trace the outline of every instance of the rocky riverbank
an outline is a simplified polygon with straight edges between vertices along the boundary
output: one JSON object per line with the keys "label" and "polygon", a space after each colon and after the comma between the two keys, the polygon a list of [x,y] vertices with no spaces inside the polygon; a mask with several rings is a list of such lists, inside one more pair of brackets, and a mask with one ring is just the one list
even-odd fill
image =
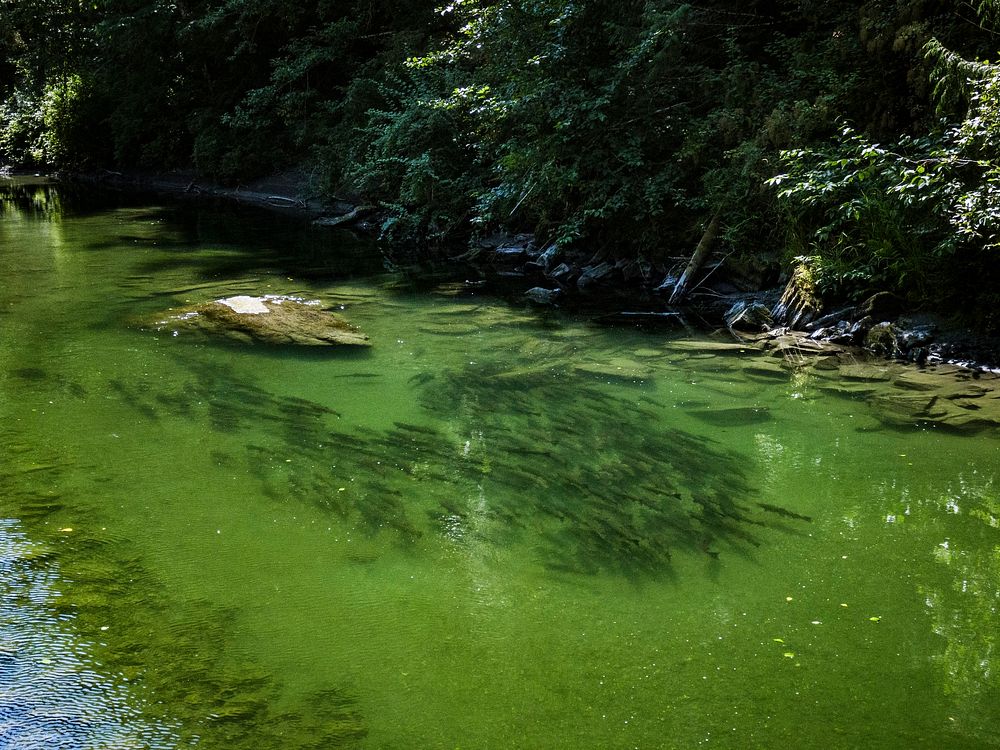
{"label": "rocky riverbank", "polygon": [[[538,241],[532,234],[496,234],[474,242],[465,252],[458,252],[435,267],[465,278],[455,291],[491,291],[530,305],[559,307],[592,315],[598,323],[664,329],[690,327],[727,330],[739,338],[762,335],[779,339],[793,335],[807,352],[816,346],[851,347],[861,354],[924,365],[950,364],[974,371],[1000,372],[1000,338],[978,334],[933,311],[908,309],[902,300],[884,292],[852,305],[828,305],[812,291],[807,272],[799,267],[783,279],[767,266],[752,269],[733,261],[730,256],[709,258],[690,281],[684,305],[671,305],[668,300],[689,258],[678,256],[658,262],[568,251]],[[154,193],[182,200],[225,202],[293,215],[318,225],[373,233],[378,221],[378,208],[346,200],[324,199],[305,173],[294,171],[241,185],[223,187],[187,172],[154,173],[101,171],[61,176],[66,180],[113,190]],[[414,253],[385,248],[387,259],[405,267],[415,265]]]}
{"label": "rocky riverbank", "polygon": [[801,352],[850,349],[858,355],[913,363],[919,366],[948,364],[971,371],[1000,372],[1000,339],[967,330],[945,314],[908,308],[903,300],[884,291],[852,305],[828,305],[814,292],[805,269],[795,269],[783,283],[760,272],[752,274],[724,258],[708,261],[695,277],[684,305],[672,306],[668,300],[687,259],[678,257],[661,264],[563,252],[554,245],[542,246],[530,235],[499,235],[479,243],[458,259],[473,264],[485,281],[495,289],[538,306],[555,306],[593,312],[598,323],[674,329],[685,325],[727,330],[737,339],[795,340]]}

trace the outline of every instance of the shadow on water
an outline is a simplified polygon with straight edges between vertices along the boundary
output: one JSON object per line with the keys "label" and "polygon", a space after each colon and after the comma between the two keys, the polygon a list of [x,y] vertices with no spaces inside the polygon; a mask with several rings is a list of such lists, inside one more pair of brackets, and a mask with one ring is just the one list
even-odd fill
{"label": "shadow on water", "polygon": [[[155,225],[156,231],[145,233],[133,231],[79,245],[91,251],[110,250],[149,250],[168,251],[137,265],[137,271],[150,274],[177,269],[189,269],[197,276],[206,280],[243,276],[250,267],[301,279],[344,279],[384,272],[385,260],[374,241],[343,230],[311,226],[299,218],[263,213],[258,209],[226,204],[207,207],[163,199],[159,207],[149,208],[150,196],[101,190],[90,186],[56,183],[44,178],[0,179],[0,215],[18,215],[38,220],[59,220],[105,214],[110,210],[128,210],[130,226]],[[219,248],[217,253],[205,253],[205,247]]]}
{"label": "shadow on water", "polygon": [[[252,343],[215,335],[199,336],[197,332],[191,332],[186,336],[200,347],[209,348],[220,354],[246,355],[248,347],[252,348],[254,360],[262,361],[299,362],[304,364],[328,362],[332,361],[357,363],[373,359],[371,347],[344,345],[346,346],[307,345],[282,343]],[[206,375],[205,371],[215,369],[211,363],[203,361],[195,363],[185,360],[178,360],[183,362],[184,366]],[[380,377],[377,373],[355,373],[339,374],[330,374],[328,379],[336,379]],[[223,372],[229,372],[224,365]]]}
{"label": "shadow on water", "polygon": [[67,497],[75,527],[71,529],[62,498],[53,490],[74,467],[56,462],[21,465],[7,455],[0,476],[0,496],[21,521],[0,519],[0,733],[0,745],[21,750],[87,749],[108,747],[156,750],[189,746],[218,750],[304,748],[354,748],[368,733],[354,697],[334,685],[310,695],[305,710],[282,710],[283,686],[249,659],[237,659],[227,649],[233,638],[235,614],[204,602],[169,600],[158,581],[129,551],[129,543],[102,532],[98,518],[81,518],[78,503]]}
{"label": "shadow on water", "polygon": [[[411,544],[428,534],[442,535],[455,544],[523,542],[548,568],[585,573],[611,571],[629,575],[668,573],[675,552],[691,552],[715,559],[726,554],[750,555],[762,542],[762,529],[808,523],[766,511],[749,500],[753,489],[744,458],[678,426],[667,410],[574,372],[572,368],[512,371],[497,363],[431,373],[411,381],[411,399],[423,407],[423,424],[398,422],[390,429],[348,428],[339,422],[336,406],[279,396],[258,387],[230,366],[190,356],[180,363],[191,374],[168,385],[109,379],[106,393],[150,423],[170,414],[228,435],[248,434],[242,459],[270,497],[309,501],[377,534],[389,534],[401,545]],[[142,273],[155,274],[171,266],[187,266],[206,279],[245,274],[250,262],[286,273],[344,276],[382,270],[382,257],[364,242],[347,242],[334,254],[329,242],[342,236],[275,216],[271,221],[242,221],[240,209],[199,211],[178,205],[156,213],[170,218],[172,251],[151,257]],[[86,197],[42,184],[3,192],[23,210],[56,201],[86,204]],[[750,424],[771,418],[764,410],[693,411],[691,416],[711,424]],[[46,379],[45,373],[28,368],[13,374],[27,386]],[[175,252],[185,246],[221,248],[219,252]],[[327,352],[294,353],[295,358],[327,357]],[[290,357],[289,351],[270,352],[260,349],[261,356]]]}
{"label": "shadow on water", "polygon": [[748,501],[751,491],[743,457],[726,451],[707,438],[685,431],[669,421],[666,411],[619,388],[611,390],[594,381],[565,372],[540,371],[511,374],[500,367],[475,365],[443,374],[428,384],[422,399],[425,406],[445,419],[449,410],[457,410],[468,434],[465,455],[492,510],[516,528],[532,528],[544,541],[544,562],[549,567],[587,573],[611,571],[627,574],[653,574],[669,570],[672,555],[680,550],[717,558],[725,552],[749,555],[761,544],[759,529],[775,525]]}
{"label": "shadow on water", "polygon": [[219,433],[253,433],[241,457],[219,453],[219,464],[243,463],[273,501],[309,501],[373,535],[385,534],[405,548],[431,533],[458,545],[524,545],[549,569],[587,574],[611,572],[629,576],[670,574],[673,554],[683,552],[718,559],[731,554],[751,556],[762,543],[765,528],[794,534],[812,520],[776,506],[756,504],[744,457],[671,423],[676,414],[634,395],[570,373],[528,372],[512,377],[500,367],[477,365],[412,380],[413,395],[426,417],[419,425],[398,420],[388,429],[342,426],[336,406],[276,395],[255,386],[225,363],[183,360],[193,377],[169,391],[116,381],[110,385],[122,403],[151,420],[163,412],[204,423]]}
{"label": "shadow on water", "polygon": [[[172,253],[147,260],[138,266],[139,273],[156,274],[180,268],[191,270],[195,276],[205,280],[243,276],[252,268],[264,269],[268,272],[305,280],[328,280],[370,276],[384,271],[384,259],[375,243],[346,231],[312,226],[283,216],[263,216],[258,212],[251,214],[234,207],[200,211],[184,207],[173,207],[170,212],[170,225],[176,233],[169,247]],[[205,247],[218,248],[215,253],[205,253]],[[136,240],[123,237],[125,245]],[[157,237],[154,244],[162,244],[162,237]]]}

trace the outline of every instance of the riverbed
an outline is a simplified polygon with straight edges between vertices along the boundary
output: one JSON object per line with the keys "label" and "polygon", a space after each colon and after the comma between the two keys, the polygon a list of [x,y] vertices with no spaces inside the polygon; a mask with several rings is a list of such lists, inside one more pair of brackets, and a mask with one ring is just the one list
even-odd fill
{"label": "riverbed", "polygon": [[[1000,667],[997,640],[1000,593],[1000,432],[987,424],[952,430],[876,406],[900,394],[898,379],[841,376],[810,360],[763,353],[728,334],[599,327],[583,317],[510,303],[453,280],[434,282],[386,270],[376,248],[349,235],[235,209],[81,195],[39,179],[0,180],[0,746],[7,748],[380,748],[992,748],[1000,746]],[[359,349],[271,347],[205,339],[162,324],[172,309],[241,294],[277,294],[319,300],[368,334],[372,347]]]}

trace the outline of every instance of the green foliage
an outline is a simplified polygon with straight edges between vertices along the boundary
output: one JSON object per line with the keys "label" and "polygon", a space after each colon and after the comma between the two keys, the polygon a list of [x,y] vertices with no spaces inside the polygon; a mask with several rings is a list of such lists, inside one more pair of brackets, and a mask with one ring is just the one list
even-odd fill
{"label": "green foliage", "polygon": [[959,107],[973,97],[977,85],[994,75],[993,67],[989,63],[966,59],[957,53],[948,49],[936,38],[931,38],[924,47],[926,58],[933,63],[931,77],[934,82],[933,92],[939,112],[944,113]]}
{"label": "green foliage", "polygon": [[957,241],[941,218],[954,186],[942,179],[947,154],[940,139],[903,137],[890,149],[865,138],[845,126],[838,141],[827,150],[797,149],[782,151],[781,158],[786,172],[773,177],[768,184],[782,188],[777,196],[788,204],[794,228],[807,234],[798,250],[810,256],[820,291],[828,297],[857,297],[881,289],[907,290],[922,295],[933,259],[953,254]]}
{"label": "green foliage", "polygon": [[88,94],[87,77],[79,64],[87,55],[90,42],[84,29],[93,13],[92,6],[68,0],[19,0],[0,3],[0,74],[5,74],[0,80],[0,160],[27,165],[41,165],[80,160],[84,132],[90,127],[84,120],[90,112],[85,103]]}
{"label": "green foliage", "polygon": [[382,83],[372,83],[382,103],[367,110],[365,126],[359,132],[357,157],[348,168],[347,177],[363,194],[380,196],[387,213],[382,229],[386,236],[397,241],[442,244],[455,234],[457,225],[465,222],[478,185],[474,150],[459,136],[466,128],[461,111],[445,105],[439,93],[445,87],[444,82],[404,71]]}
{"label": "green foliage", "polygon": [[[339,127],[338,106],[352,81],[390,49],[396,61],[399,47],[423,38],[435,24],[426,22],[433,6],[431,0],[413,0],[402,4],[379,0],[292,2],[288,0],[190,0],[181,4],[166,0],[106,0],[83,4],[69,0],[2,0],[0,15],[0,72],[9,71],[14,84],[0,93],[7,101],[1,128],[9,131],[0,160],[21,161],[35,153],[51,165],[90,160],[122,166],[191,167],[222,180],[256,176],[305,161],[328,144],[332,135],[350,133]],[[55,152],[24,147],[53,136],[39,113],[48,88],[75,76],[88,84],[72,106],[90,118],[87,139]]]}
{"label": "green foliage", "polygon": [[[401,161],[423,157],[426,165],[457,164],[467,171],[456,200],[456,232],[485,231],[500,226],[535,230],[562,245],[587,243],[595,252],[654,255],[672,251],[674,242],[692,243],[707,212],[722,209],[727,217],[727,237],[736,242],[767,230],[761,215],[768,211],[772,199],[761,186],[768,173],[763,159],[775,142],[803,136],[825,122],[830,105],[849,94],[855,81],[840,61],[852,42],[824,33],[806,39],[783,35],[784,13],[779,10],[735,9],[722,2],[701,8],[675,2],[590,3],[464,0],[442,10],[453,31],[425,55],[409,60],[410,78],[420,95],[396,97],[397,122],[420,121],[431,111],[449,112],[448,128],[436,139],[421,132],[418,151],[396,134],[383,140],[378,150],[361,152],[350,174],[379,172],[397,145]],[[413,196],[399,193],[395,182],[360,181],[359,188],[399,211],[412,204]],[[392,129],[376,107],[369,124]],[[817,74],[816,53],[832,64]],[[463,158],[455,162],[455,143],[463,144]]]}
{"label": "green foliage", "polygon": [[65,165],[77,164],[87,152],[87,142],[93,113],[88,105],[92,100],[87,94],[87,84],[79,75],[73,74],[47,84],[36,94],[17,87],[0,106],[0,156],[6,156],[8,161],[26,166]]}
{"label": "green foliage", "polygon": [[46,163],[44,143],[44,118],[42,105],[38,98],[31,96],[22,90],[15,90],[9,94],[6,100],[0,106],[0,156],[5,162],[21,165],[41,165]]}
{"label": "green foliage", "polygon": [[954,200],[950,220],[962,236],[990,248],[1000,247],[1000,132],[1000,66],[993,65],[989,75],[982,79],[971,95],[971,104],[968,114],[959,126],[952,131],[954,157],[951,164],[965,178],[961,184],[962,189]]}
{"label": "green foliage", "polygon": [[827,293],[856,296],[880,289],[893,289],[921,299],[928,298],[931,285],[940,286],[957,254],[967,257],[978,248],[996,248],[1000,241],[1000,161],[996,156],[1000,142],[1000,67],[992,63],[967,61],[932,39],[925,47],[927,56],[934,61],[935,92],[940,106],[952,106],[962,97],[969,103],[962,120],[925,137],[900,136],[890,145],[881,145],[844,127],[837,142],[824,149],[791,149],[781,153],[784,172],[769,180],[791,212],[793,227],[806,235],[804,243],[817,268],[819,285]]}

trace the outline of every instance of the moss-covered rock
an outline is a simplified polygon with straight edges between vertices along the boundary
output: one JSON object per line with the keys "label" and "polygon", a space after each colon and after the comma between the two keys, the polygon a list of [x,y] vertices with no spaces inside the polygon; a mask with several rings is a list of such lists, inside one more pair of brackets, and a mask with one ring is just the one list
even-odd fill
{"label": "moss-covered rock", "polygon": [[868,331],[864,340],[864,348],[875,354],[890,357],[898,356],[900,352],[896,325],[886,322],[874,324]]}
{"label": "moss-covered rock", "polygon": [[222,336],[247,343],[286,344],[310,346],[370,346],[369,338],[341,317],[326,310],[319,301],[308,301],[293,297],[272,295],[256,297],[242,295],[191,306],[174,311],[169,316],[154,321],[157,330],[171,330],[177,333],[182,330],[195,331]]}

